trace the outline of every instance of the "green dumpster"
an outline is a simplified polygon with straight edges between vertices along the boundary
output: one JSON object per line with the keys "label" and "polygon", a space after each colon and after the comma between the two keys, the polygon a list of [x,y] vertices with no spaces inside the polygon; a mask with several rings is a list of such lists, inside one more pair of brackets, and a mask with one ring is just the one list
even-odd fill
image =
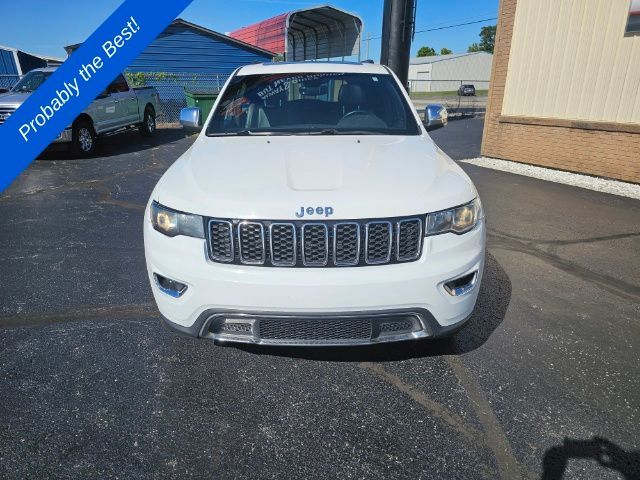
{"label": "green dumpster", "polygon": [[218,91],[209,90],[191,91],[185,90],[186,101],[187,107],[197,107],[201,109],[202,115],[201,119],[206,119],[211,111],[219,93]]}

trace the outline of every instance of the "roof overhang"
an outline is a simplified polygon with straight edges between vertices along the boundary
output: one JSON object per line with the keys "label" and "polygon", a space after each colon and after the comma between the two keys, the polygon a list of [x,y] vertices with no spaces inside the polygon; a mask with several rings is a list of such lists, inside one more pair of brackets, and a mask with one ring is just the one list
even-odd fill
{"label": "roof overhang", "polygon": [[361,34],[363,27],[362,19],[358,16],[328,5],[319,6],[292,11],[287,14],[285,28],[285,60],[290,61],[300,61],[347,57],[355,55],[360,59],[361,47]]}
{"label": "roof overhang", "polygon": [[[237,39],[192,23],[180,18],[178,18],[171,22],[170,26],[182,26],[188,28],[190,28],[203,34],[224,42],[231,43],[239,47],[253,52],[266,57],[274,57],[276,54],[270,51],[242,41]],[[76,43],[78,44],[69,45],[64,47],[68,55],[70,55],[82,45],[82,43]]]}

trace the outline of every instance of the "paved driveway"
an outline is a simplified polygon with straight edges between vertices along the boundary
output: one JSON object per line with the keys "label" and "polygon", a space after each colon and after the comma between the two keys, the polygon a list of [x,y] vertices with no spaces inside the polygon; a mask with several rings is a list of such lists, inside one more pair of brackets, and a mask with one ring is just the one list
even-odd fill
{"label": "paved driveway", "polygon": [[[159,175],[194,141],[175,130],[162,130],[157,138],[147,143],[134,134],[110,138],[93,159],[67,161],[63,152],[51,152],[37,162],[0,199],[0,478],[459,478],[562,478],[636,478],[640,469],[640,379],[640,202],[465,165],[480,191],[488,216],[489,244],[487,268],[477,310],[468,327],[451,342],[426,342],[371,348],[329,349],[284,349],[217,347],[210,343],[172,335],[161,328],[145,275],[141,229],[144,204]],[[464,119],[432,134],[438,143],[456,158],[476,156],[481,121]]]}

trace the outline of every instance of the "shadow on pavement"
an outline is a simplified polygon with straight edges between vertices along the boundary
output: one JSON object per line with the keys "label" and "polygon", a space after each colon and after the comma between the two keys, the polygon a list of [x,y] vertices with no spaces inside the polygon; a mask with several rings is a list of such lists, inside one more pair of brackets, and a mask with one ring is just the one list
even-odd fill
{"label": "shadow on pavement", "polygon": [[[125,154],[140,152],[162,145],[168,144],[179,140],[191,134],[185,131],[180,127],[174,128],[159,128],[153,137],[144,137],[136,130],[132,130],[110,136],[102,137],[97,140],[96,151],[91,157],[110,157]],[[71,155],[67,144],[53,144],[46,149],[38,158],[38,160],[60,160],[77,159]]]}
{"label": "shadow on pavement", "polygon": [[600,437],[595,437],[590,440],[577,440],[565,438],[562,445],[552,447],[546,451],[544,456],[542,480],[562,480],[570,459],[591,459],[597,461],[601,466],[618,472],[626,480],[640,480],[640,450],[628,452],[610,441]]}
{"label": "shadow on pavement", "polygon": [[368,346],[330,347],[280,347],[238,344],[230,347],[240,349],[257,355],[271,355],[322,361],[356,362],[398,361],[431,356],[454,355],[470,352],[483,345],[504,319],[511,297],[511,283],[505,271],[495,258],[487,251],[485,270],[477,303],[473,314],[463,329],[450,338],[393,343]]}

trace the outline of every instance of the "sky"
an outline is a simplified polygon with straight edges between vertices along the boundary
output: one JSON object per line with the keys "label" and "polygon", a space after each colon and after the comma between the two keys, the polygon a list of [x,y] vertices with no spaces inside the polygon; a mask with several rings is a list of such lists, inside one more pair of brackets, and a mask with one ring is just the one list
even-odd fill
{"label": "sky", "polygon": [[[8,46],[29,52],[62,58],[66,57],[63,47],[70,44],[80,43],[92,33],[122,2],[118,0],[31,0],[23,2],[12,0],[0,0],[0,10],[3,20],[0,32],[0,45]],[[369,58],[379,61],[380,53],[380,39],[382,24],[383,0],[319,0],[315,1],[293,0],[196,0],[181,14],[181,18],[219,32],[225,33],[288,11],[327,3],[360,16],[364,23],[363,38],[370,34]],[[416,30],[420,30],[473,21],[497,16],[499,0],[417,0]],[[494,20],[462,27],[416,34],[412,49],[412,57],[422,45],[428,45],[439,51],[443,46],[455,52],[465,52],[469,44],[480,41],[478,36],[481,26],[496,24]],[[150,2],[151,8],[160,6],[162,2]],[[366,52],[366,43],[363,47],[363,60]]]}

